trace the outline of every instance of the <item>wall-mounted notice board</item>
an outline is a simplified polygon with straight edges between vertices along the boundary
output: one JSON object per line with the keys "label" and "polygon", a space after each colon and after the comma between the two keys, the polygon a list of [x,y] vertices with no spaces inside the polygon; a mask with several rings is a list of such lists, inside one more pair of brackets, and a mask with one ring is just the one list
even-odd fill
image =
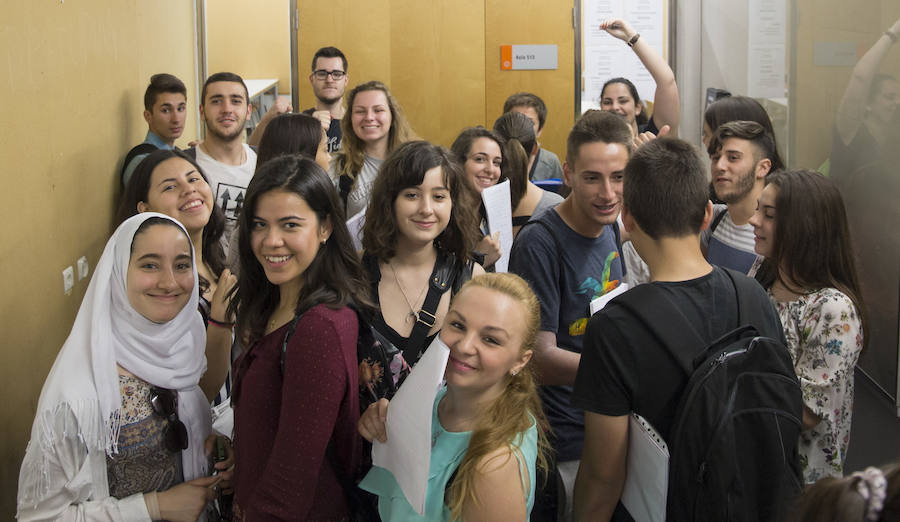
{"label": "wall-mounted notice board", "polygon": [[578,33],[580,48],[576,50],[576,75],[580,70],[580,88],[576,88],[576,104],[580,103],[580,112],[599,107],[601,89],[604,82],[613,77],[626,77],[635,84],[642,99],[652,102],[656,84],[634,53],[624,42],[599,29],[600,22],[608,18],[620,18],[626,21],[654,48],[670,63],[669,0],[576,0]]}

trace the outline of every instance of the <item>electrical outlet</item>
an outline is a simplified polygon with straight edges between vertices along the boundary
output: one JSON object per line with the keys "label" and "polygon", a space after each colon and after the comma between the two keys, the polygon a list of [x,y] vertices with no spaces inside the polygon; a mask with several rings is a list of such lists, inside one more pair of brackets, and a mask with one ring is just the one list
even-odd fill
{"label": "electrical outlet", "polygon": [[76,264],[77,268],[78,277],[78,281],[80,281],[88,276],[89,269],[88,262],[85,255],[78,259]]}
{"label": "electrical outlet", "polygon": [[74,270],[72,266],[68,266],[63,270],[64,294],[67,295],[71,294],[72,290],[74,286],[75,280]]}

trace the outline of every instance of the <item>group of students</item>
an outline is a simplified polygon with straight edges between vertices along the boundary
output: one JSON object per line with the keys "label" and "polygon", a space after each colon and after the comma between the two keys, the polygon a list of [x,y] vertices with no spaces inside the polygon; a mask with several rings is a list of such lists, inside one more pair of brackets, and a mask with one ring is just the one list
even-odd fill
{"label": "group of students", "polygon": [[[717,229],[725,245],[740,249],[742,231],[752,230],[754,257],[724,255],[759,280],[752,297],[765,321],[756,329],[787,345],[803,394],[799,460],[805,484],[841,475],[848,442],[855,362],[864,343],[864,316],[846,214],[837,185],[816,172],[783,170],[765,111],[749,98],[722,99],[707,109],[714,193],[725,205],[712,207],[708,178],[694,146],[665,135],[678,125],[678,92],[670,68],[625,21],[609,20],[600,27],[631,46],[657,82],[653,118],[642,124],[643,107],[631,82],[616,78],[603,87],[602,108],[582,114],[569,134],[564,165],[536,143],[547,117],[541,98],[523,92],[510,97],[493,129],[465,128],[449,149],[416,139],[396,99],[381,81],[362,82],[340,103],[348,77],[346,57],[330,47],[314,56],[310,78],[319,104],[307,114],[294,114],[281,102],[251,137],[258,149],[241,143],[249,99],[240,78],[228,72],[210,76],[200,98],[209,138],[187,153],[169,146],[129,154],[117,227],[106,245],[70,333],[44,385],[19,478],[19,520],[194,520],[218,516],[210,501],[235,520],[349,520],[365,511],[364,489],[375,496],[382,520],[529,520],[549,480],[559,475],[561,519],[592,520],[629,516],[616,508],[624,483],[629,413],[640,413],[666,438],[686,377],[615,300],[591,317],[587,304],[626,281],[647,286],[676,304],[706,342],[736,326],[735,289],[715,260]],[[370,464],[370,441],[385,441],[389,397],[363,402],[363,391],[371,379],[394,379],[398,385],[437,336],[450,349],[446,372],[431,413],[432,447],[425,515],[416,514],[391,472]],[[479,192],[508,178],[516,237],[508,273],[486,273],[502,254],[498,236],[489,234]],[[894,473],[872,469],[826,487],[852,489],[869,520],[895,509]],[[360,365],[358,345],[370,328],[394,357],[387,365]],[[225,151],[242,170],[253,159],[255,170],[243,186],[207,177],[222,167]],[[561,175],[570,193],[563,199],[532,182]],[[358,253],[346,220],[362,212],[365,219]],[[158,101],[183,111],[176,99],[145,99],[152,135]],[[794,516],[804,521],[822,504],[803,498]]]}

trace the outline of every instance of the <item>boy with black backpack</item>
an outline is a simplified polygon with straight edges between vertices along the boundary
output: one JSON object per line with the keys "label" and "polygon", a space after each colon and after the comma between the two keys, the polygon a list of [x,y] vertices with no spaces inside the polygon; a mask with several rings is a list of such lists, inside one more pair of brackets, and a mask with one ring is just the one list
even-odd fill
{"label": "boy with black backpack", "polygon": [[786,349],[780,322],[762,287],[742,274],[710,265],[701,253],[699,233],[712,219],[706,179],[698,154],[692,145],[674,138],[660,138],[638,148],[625,168],[623,222],[637,251],[650,267],[651,281],[617,297],[589,320],[571,403],[585,410],[584,450],[575,488],[575,520],[631,520],[626,508],[618,504],[625,482],[629,440],[629,417],[633,413],[645,418],[667,442],[669,457],[667,520],[777,520],[786,500],[799,490],[798,440],[802,407],[799,385]]}

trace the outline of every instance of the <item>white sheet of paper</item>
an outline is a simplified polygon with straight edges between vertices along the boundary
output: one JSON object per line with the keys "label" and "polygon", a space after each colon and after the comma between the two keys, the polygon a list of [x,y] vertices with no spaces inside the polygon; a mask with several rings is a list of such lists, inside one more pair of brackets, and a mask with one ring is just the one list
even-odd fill
{"label": "white sheet of paper", "polygon": [[500,244],[502,253],[500,258],[495,265],[495,272],[508,272],[509,254],[513,243],[512,226],[512,213],[510,195],[510,184],[508,179],[501,183],[484,189],[481,194],[486,210],[489,233],[493,234],[498,231],[500,232]]}
{"label": "white sheet of paper", "polygon": [[590,314],[592,315],[604,308],[609,301],[615,297],[623,293],[629,289],[629,285],[626,283],[621,283],[619,286],[603,295],[596,298],[590,302]]}
{"label": "white sheet of paper", "polygon": [[387,442],[383,444],[376,440],[373,444],[373,463],[391,472],[410,504],[420,515],[424,516],[431,448],[431,424],[434,400],[443,378],[450,350],[437,336],[434,340],[407,377],[391,401],[388,410],[386,422]]}
{"label": "white sheet of paper", "polygon": [[365,220],[366,209],[364,209],[347,220],[346,224],[352,240],[355,249],[358,253],[363,250],[362,243],[362,231]]}
{"label": "white sheet of paper", "polygon": [[636,522],[653,522],[665,520],[669,463],[669,453],[665,441],[646,420],[636,414],[629,416],[629,435],[626,479],[622,495],[622,502]]}

